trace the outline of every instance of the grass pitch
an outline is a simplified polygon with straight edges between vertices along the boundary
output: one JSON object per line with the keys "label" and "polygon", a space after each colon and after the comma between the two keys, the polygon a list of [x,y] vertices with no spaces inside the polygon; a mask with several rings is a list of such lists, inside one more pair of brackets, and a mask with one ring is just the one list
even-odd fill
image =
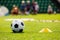
{"label": "grass pitch", "polygon": [[[11,29],[11,21],[5,21],[5,19],[10,18],[20,18],[18,19],[23,18],[33,18],[39,20],[60,20],[60,14],[55,14],[57,15],[51,14],[52,15],[44,14],[38,14],[36,15],[21,15],[15,16],[17,15],[12,16],[12,15],[0,17],[0,40],[60,40],[60,22],[38,22],[32,21],[34,22],[26,21],[24,23],[25,25],[23,33],[13,33]],[[53,31],[52,33],[46,32],[48,33],[42,32],[44,33],[39,33],[40,30],[44,28],[48,28]]]}

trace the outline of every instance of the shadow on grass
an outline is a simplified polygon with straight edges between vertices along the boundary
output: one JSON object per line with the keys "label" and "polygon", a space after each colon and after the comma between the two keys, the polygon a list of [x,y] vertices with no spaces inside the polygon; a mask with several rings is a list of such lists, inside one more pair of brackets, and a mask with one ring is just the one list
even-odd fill
{"label": "shadow on grass", "polygon": [[25,32],[15,32],[17,33],[11,32],[0,32],[0,34],[23,34]]}
{"label": "shadow on grass", "polygon": [[12,33],[16,33],[14,34],[21,33],[25,33],[23,32],[10,32]]}

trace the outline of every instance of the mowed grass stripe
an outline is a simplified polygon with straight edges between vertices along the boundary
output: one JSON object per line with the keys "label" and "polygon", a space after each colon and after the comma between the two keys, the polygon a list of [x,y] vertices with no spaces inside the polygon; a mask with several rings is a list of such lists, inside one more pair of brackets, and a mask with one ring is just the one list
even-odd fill
{"label": "mowed grass stripe", "polygon": [[[9,22],[4,21],[4,19],[9,18],[33,18],[38,20],[43,19],[47,20],[45,19],[49,20],[51,19],[52,20],[56,20],[54,19],[60,20],[60,14],[55,15],[51,14],[53,15],[44,14],[41,14],[37,15],[22,15],[24,16],[20,15],[16,16],[15,15],[13,16],[11,15],[3,17],[0,17],[0,40],[60,40],[60,22],[53,22],[49,23],[51,22],[46,23],[40,22],[30,22],[28,21],[23,23],[25,24],[24,33],[13,33],[11,29],[11,25],[10,27],[11,23],[11,21]],[[49,32],[47,33],[39,33],[40,30],[44,28],[48,28],[52,30],[54,32],[50,33]],[[55,19],[55,17],[56,17],[56,18]]]}

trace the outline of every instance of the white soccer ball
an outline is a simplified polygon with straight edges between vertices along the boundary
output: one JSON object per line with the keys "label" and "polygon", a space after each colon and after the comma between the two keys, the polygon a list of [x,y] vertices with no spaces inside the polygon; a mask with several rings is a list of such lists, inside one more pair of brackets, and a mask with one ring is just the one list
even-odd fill
{"label": "white soccer ball", "polygon": [[14,33],[19,32],[23,32],[24,26],[24,25],[23,21],[19,20],[13,20],[11,26],[12,30]]}

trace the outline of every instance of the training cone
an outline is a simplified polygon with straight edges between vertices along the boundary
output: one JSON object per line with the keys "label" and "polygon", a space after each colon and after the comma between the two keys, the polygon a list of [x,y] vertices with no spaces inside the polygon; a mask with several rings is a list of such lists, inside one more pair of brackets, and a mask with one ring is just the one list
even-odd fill
{"label": "training cone", "polygon": [[38,32],[53,32],[48,28],[43,28],[43,29]]}

